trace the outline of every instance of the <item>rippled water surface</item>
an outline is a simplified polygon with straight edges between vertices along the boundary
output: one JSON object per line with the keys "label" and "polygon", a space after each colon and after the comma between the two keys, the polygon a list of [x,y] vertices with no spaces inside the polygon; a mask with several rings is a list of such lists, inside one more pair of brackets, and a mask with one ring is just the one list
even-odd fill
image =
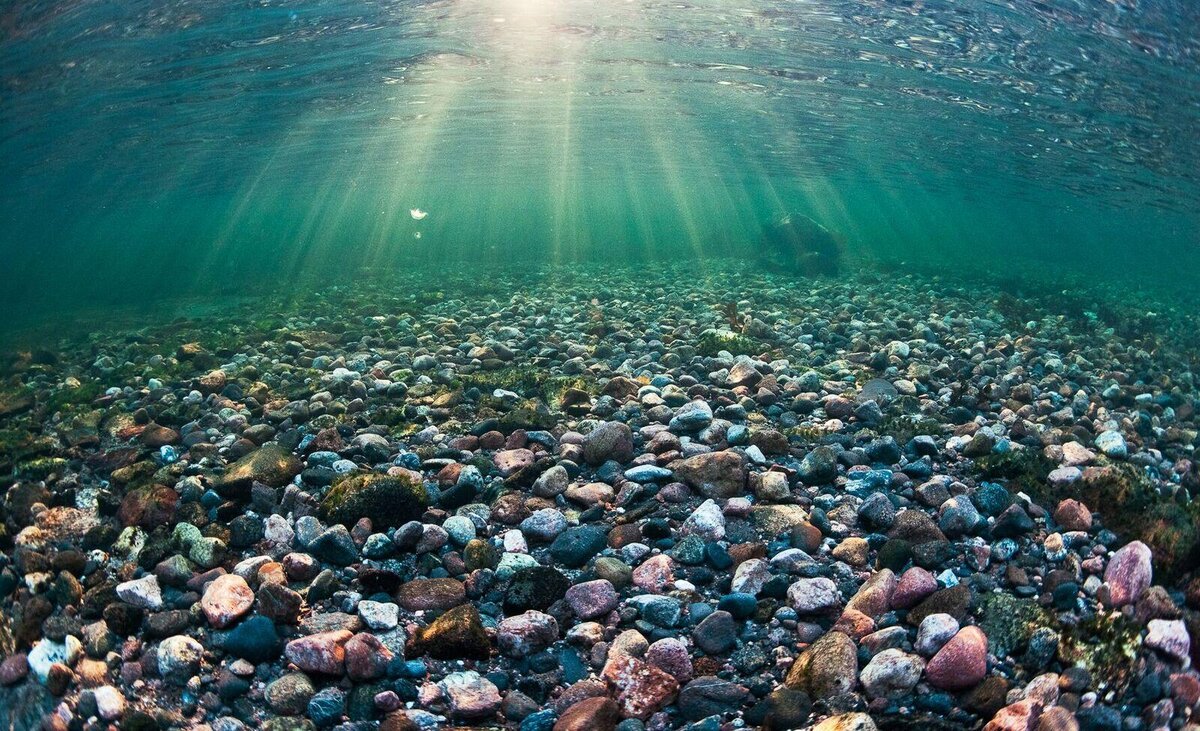
{"label": "rippled water surface", "polygon": [[1186,0],[741,1],[441,0],[436,2],[10,1],[0,5],[0,204],[3,301],[21,311],[92,299],[123,305],[179,293],[231,292],[286,285],[297,275],[324,277],[451,261],[528,265],[602,257],[675,258],[753,255],[764,226],[788,212],[802,212],[844,236],[852,255],[899,267],[905,263],[985,270],[1009,264],[1096,272],[1100,276],[1185,282],[1200,270],[1196,179],[1200,158],[1200,7]]}

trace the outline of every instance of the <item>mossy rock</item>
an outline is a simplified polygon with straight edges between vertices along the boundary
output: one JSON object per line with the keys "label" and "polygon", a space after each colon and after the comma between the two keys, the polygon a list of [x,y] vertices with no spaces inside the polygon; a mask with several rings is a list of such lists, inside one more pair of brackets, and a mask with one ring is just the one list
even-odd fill
{"label": "mossy rock", "polygon": [[26,389],[16,391],[0,392],[0,417],[6,417],[15,415],[27,411],[33,406],[34,402],[32,392]]}
{"label": "mossy rock", "polygon": [[1033,599],[1021,599],[1009,594],[1001,594],[989,593],[980,598],[978,604],[979,625],[988,638],[989,651],[998,657],[1016,655],[1025,648],[1034,631],[1040,627],[1050,626],[1052,618]]}
{"label": "mossy rock", "polygon": [[1128,687],[1136,666],[1136,658],[1141,645],[1141,628],[1135,622],[1121,614],[1099,614],[1064,632],[1060,640],[1059,657],[1066,664],[1079,664],[1088,669],[1099,691],[1113,690],[1120,694]]}
{"label": "mossy rock", "polygon": [[416,473],[407,472],[394,476],[370,473],[363,473],[349,476],[337,482],[328,492],[320,504],[320,512],[323,520],[353,526],[361,517],[369,517],[375,529],[400,526],[411,520],[419,520],[429,505],[429,496],[421,478]]}
{"label": "mossy rock", "polygon": [[983,479],[1004,481],[1012,491],[1022,491],[1036,499],[1045,500],[1048,496],[1048,486],[1047,477],[1058,465],[1037,450],[1030,448],[1012,450],[1007,452],[989,454],[975,460],[975,464]]}
{"label": "mossy rock", "polygon": [[17,466],[16,474],[19,479],[42,480],[54,473],[60,473],[67,467],[68,463],[66,459],[54,457],[43,457],[23,462]]}
{"label": "mossy rock", "polygon": [[557,421],[555,417],[543,404],[530,403],[520,406],[502,415],[499,420],[499,428],[502,432],[509,433],[519,429],[527,430],[547,430],[553,428]]}
{"label": "mossy rock", "polygon": [[269,443],[243,457],[230,466],[216,484],[217,491],[228,497],[241,497],[248,495],[251,484],[257,481],[273,487],[279,487],[288,483],[302,468],[302,462],[287,449],[276,443]]}
{"label": "mossy rock", "polygon": [[709,330],[702,334],[695,346],[698,355],[706,357],[717,357],[721,351],[726,351],[734,355],[755,355],[762,352],[766,349],[763,344],[753,339],[727,331]]}

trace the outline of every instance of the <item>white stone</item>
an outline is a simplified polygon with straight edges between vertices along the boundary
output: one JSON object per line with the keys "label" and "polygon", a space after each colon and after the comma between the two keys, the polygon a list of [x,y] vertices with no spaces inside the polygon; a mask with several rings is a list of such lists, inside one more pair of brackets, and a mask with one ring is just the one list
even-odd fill
{"label": "white stone", "polygon": [[932,657],[959,631],[960,627],[959,623],[952,615],[941,613],[929,615],[921,622],[914,647],[917,652],[927,657]]}
{"label": "white stone", "polygon": [[159,611],[163,605],[161,590],[156,577],[152,575],[148,575],[142,578],[124,582],[117,585],[116,590],[117,597],[122,601],[135,607],[152,611]]}
{"label": "white stone", "polygon": [[45,639],[38,642],[29,653],[27,659],[30,669],[38,681],[45,684],[51,665],[58,663],[71,667],[83,655],[83,646],[80,640],[68,634],[61,643]]}
{"label": "white stone", "polygon": [[93,693],[96,703],[99,716],[105,720],[110,721],[116,720],[122,716],[126,707],[126,700],[122,693],[112,686],[106,685],[94,689]]}
{"label": "white stone", "polygon": [[365,600],[358,603],[358,614],[369,628],[373,630],[389,630],[397,626],[399,614],[399,606],[390,602],[378,602]]}

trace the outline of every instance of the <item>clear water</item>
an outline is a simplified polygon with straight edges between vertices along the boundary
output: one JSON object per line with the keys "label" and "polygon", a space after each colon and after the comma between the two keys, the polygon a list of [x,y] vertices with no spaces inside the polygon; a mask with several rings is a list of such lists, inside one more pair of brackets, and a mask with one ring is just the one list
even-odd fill
{"label": "clear water", "polygon": [[336,279],[412,266],[517,265],[610,258],[646,260],[754,256],[763,227],[787,212],[802,212],[843,235],[853,256],[888,266],[931,265],[948,271],[1031,267],[1111,277],[1114,283],[1189,283],[1199,271],[1200,5],[1190,0],[788,0],[616,0],[439,0],[435,2],[7,0],[0,7],[0,299],[13,317],[85,304],[133,305],[175,295],[211,296],[291,286],[302,276]]}

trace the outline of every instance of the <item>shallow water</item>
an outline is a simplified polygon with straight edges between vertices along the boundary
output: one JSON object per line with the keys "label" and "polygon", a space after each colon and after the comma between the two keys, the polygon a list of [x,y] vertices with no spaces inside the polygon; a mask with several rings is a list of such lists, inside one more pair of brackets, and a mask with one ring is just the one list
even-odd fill
{"label": "shallow water", "polygon": [[536,0],[347,3],[321,0],[300,2],[10,2],[0,17],[0,247],[4,300],[20,313],[104,304],[125,306],[163,297],[286,287],[296,274],[335,278],[419,263],[530,264],[608,258],[753,256],[764,227],[787,212],[801,212],[844,236],[851,256],[895,267],[912,260],[954,271],[1029,262],[1044,270],[1096,271],[1127,282],[1188,281],[1200,268],[1196,179],[1200,114],[1199,9],[1187,1],[915,2],[593,2]]}

